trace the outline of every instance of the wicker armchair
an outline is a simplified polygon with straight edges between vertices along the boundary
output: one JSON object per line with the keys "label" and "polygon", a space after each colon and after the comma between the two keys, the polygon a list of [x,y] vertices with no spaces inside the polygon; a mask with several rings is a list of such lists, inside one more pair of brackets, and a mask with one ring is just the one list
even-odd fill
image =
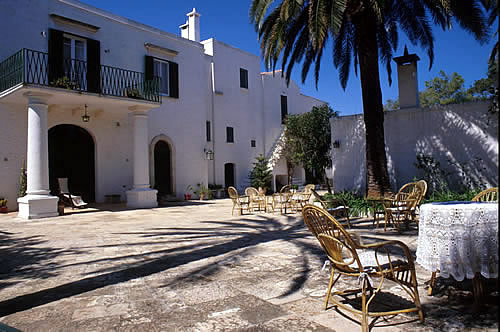
{"label": "wicker armchair", "polygon": [[[342,225],[324,209],[311,205],[306,205],[302,212],[305,224],[318,240],[325,251],[332,266],[328,288],[324,304],[326,311],[330,300],[339,308],[349,311],[359,317],[363,332],[368,331],[375,321],[368,323],[368,317],[392,316],[403,313],[417,312],[421,322],[425,321],[419,298],[414,261],[409,249],[405,244],[399,241],[386,241],[373,243],[365,245],[359,236],[353,237],[354,233],[346,231]],[[394,309],[390,311],[373,311],[371,306],[386,280],[393,282],[405,291],[413,303],[410,307]],[[347,277],[356,278],[362,287],[342,290],[338,285],[332,294],[332,289],[341,277]],[[348,304],[351,296],[356,296],[361,292],[361,310]],[[373,259],[370,267],[359,257],[366,257],[361,252],[370,254]],[[399,251],[403,259],[395,260],[391,255],[393,249]],[[371,278],[380,278],[380,282],[376,285],[372,283]],[[384,287],[384,294],[389,288]]]}
{"label": "wicker armchair", "polygon": [[331,199],[327,201],[323,200],[323,198],[313,189],[310,190],[316,201],[318,201],[321,205],[323,209],[324,209],[333,216],[338,216],[345,217],[347,221],[348,228],[351,228],[349,216],[350,214],[350,210],[346,203],[343,199]]}
{"label": "wicker armchair", "polygon": [[312,194],[311,190],[314,189],[315,185],[313,184],[308,184],[304,187],[303,191],[297,192],[293,194],[292,199],[294,202],[296,209],[300,209],[301,210],[309,201]]}
{"label": "wicker armchair", "polygon": [[239,195],[235,187],[229,186],[227,190],[228,190],[228,194],[229,196],[233,202],[232,215],[234,215],[234,211],[236,207],[240,210],[240,214],[243,214],[243,211],[246,210],[250,212],[250,201],[248,196],[243,195]]}
{"label": "wicker armchair", "polygon": [[411,215],[412,220],[416,222],[418,225],[418,218],[420,205],[422,204],[423,199],[424,199],[427,192],[428,186],[426,181],[424,180],[420,180],[416,182],[416,186],[419,187],[420,192],[420,196],[417,200],[416,206]]}
{"label": "wicker armchair", "polygon": [[401,232],[401,224],[404,223],[408,229],[408,222],[413,219],[417,205],[423,198],[423,188],[422,184],[417,184],[417,182],[410,182],[403,186],[392,200],[386,201],[384,203],[385,220],[384,231],[386,230],[388,224],[392,224],[396,227],[398,232]]}
{"label": "wicker armchair", "polygon": [[472,201],[481,202],[498,202],[498,187],[493,187],[495,188],[489,188],[485,190],[484,190],[475,196],[472,200]]}
{"label": "wicker armchair", "polygon": [[249,197],[249,209],[252,210],[256,208],[258,211],[265,210],[266,199],[265,195],[262,195],[256,188],[252,187],[247,187],[245,190],[245,195]]}

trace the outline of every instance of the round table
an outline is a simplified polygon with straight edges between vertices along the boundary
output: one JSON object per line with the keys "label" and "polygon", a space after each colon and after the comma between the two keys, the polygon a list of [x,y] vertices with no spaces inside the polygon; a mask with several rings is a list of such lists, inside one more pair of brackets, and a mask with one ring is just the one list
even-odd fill
{"label": "round table", "polygon": [[[480,274],[486,278],[498,278],[498,202],[439,202],[420,205],[418,244],[416,254],[417,258],[416,262],[429,271],[433,272],[429,294],[431,294],[435,276],[437,270],[444,277],[453,276],[458,282],[466,278],[480,282]],[[473,286],[476,291],[482,291],[475,287],[481,287],[481,284]],[[475,298],[481,295],[475,294]]]}

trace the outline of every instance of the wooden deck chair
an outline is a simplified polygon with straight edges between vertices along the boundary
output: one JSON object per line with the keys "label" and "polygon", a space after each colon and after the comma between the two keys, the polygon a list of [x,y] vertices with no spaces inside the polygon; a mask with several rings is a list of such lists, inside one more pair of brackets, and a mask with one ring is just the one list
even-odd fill
{"label": "wooden deck chair", "polygon": [[[381,241],[364,245],[361,238],[354,233],[346,231],[342,225],[324,209],[311,205],[306,205],[302,212],[305,224],[315,236],[326,253],[331,265],[330,279],[323,307],[327,310],[330,299],[339,309],[347,310],[359,318],[363,332],[368,332],[376,321],[368,322],[369,317],[391,316],[414,312],[418,313],[420,321],[424,323],[424,317],[418,293],[416,273],[413,257],[409,249],[402,241]],[[377,303],[377,295],[390,292],[399,288],[404,291],[411,301],[404,301],[407,303],[392,303],[389,311],[377,311],[381,308],[373,308],[373,303]],[[356,278],[360,287],[342,290],[341,286],[334,287],[341,277],[353,278],[354,283],[346,283],[347,287],[356,283]],[[386,280],[390,281],[400,287],[383,287]],[[397,251],[399,258],[395,259],[394,251]],[[372,278],[381,279],[376,284]],[[359,299],[358,294],[361,294],[361,301],[354,301]]]}
{"label": "wooden deck chair", "polygon": [[72,194],[70,193],[68,185],[68,178],[58,178],[59,192],[59,197],[63,203],[67,206],[71,206],[73,209],[78,208],[83,208],[89,205],[85,202],[84,202],[81,196]]}
{"label": "wooden deck chair", "polygon": [[311,192],[315,199],[315,200],[319,202],[323,209],[324,209],[333,216],[338,216],[345,217],[347,221],[348,228],[351,228],[349,216],[351,211],[343,199],[331,199],[327,201],[322,198],[314,189],[311,189]]}

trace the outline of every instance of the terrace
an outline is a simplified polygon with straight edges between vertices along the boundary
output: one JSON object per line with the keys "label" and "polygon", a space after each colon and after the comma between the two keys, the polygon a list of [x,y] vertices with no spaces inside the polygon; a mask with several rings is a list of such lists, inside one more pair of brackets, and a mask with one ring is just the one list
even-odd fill
{"label": "terrace", "polygon": [[[361,327],[333,308],[322,310],[329,272],[322,269],[326,256],[316,240],[305,226],[301,214],[287,214],[258,212],[231,217],[232,202],[228,199],[169,203],[167,207],[143,210],[128,210],[122,205],[102,205],[84,210],[67,210],[68,215],[43,220],[43,225],[23,222],[13,213],[0,216],[0,255],[3,268],[0,291],[0,322],[24,331],[37,330],[189,330],[210,331],[228,329],[243,331],[357,331]],[[433,296],[426,295],[431,273],[416,264],[420,297],[425,315],[425,323],[419,323],[416,314],[400,315],[377,323],[374,331],[441,330],[494,330],[498,328],[498,297],[495,284],[484,283],[485,290],[490,291],[480,312],[473,312],[471,284],[438,277]],[[415,225],[401,234],[394,229],[386,231],[373,225],[371,218],[351,218],[352,228],[370,242],[381,238],[401,240],[407,244],[412,253],[416,252],[418,231]],[[402,294],[387,300],[386,304],[405,300]]]}

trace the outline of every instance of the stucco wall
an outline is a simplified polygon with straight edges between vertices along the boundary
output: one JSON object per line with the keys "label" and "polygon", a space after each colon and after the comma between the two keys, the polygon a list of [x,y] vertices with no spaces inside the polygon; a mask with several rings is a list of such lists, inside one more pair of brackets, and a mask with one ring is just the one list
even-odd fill
{"label": "stucco wall", "polygon": [[[100,64],[141,72],[145,72],[145,55],[150,55],[179,63],[179,99],[162,96],[162,104],[149,111],[149,148],[151,185],[154,185],[154,168],[151,164],[154,145],[159,139],[167,141],[172,149],[173,173],[173,191],[181,198],[187,185],[195,187],[197,183],[212,183],[224,185],[224,163],[234,163],[238,190],[248,185],[248,175],[256,156],[261,153],[267,155],[281,132],[280,94],[287,95],[289,114],[305,112],[324,102],[301,94],[297,85],[292,82],[288,88],[280,75],[261,75],[259,57],[213,39],[198,43],[72,0],[21,0],[17,1],[0,1],[0,30],[10,32],[1,36],[0,62],[24,47],[47,53],[49,27],[84,37],[100,41]],[[81,121],[81,110],[74,110],[84,104],[52,105],[49,98],[48,128],[61,124],[74,124],[84,128],[94,137],[96,162],[96,200],[102,203],[106,194],[121,194],[125,200],[125,191],[131,189],[133,181],[133,137],[131,113],[118,102],[108,101],[106,105],[89,104],[91,120],[88,124]],[[0,196],[7,196],[10,211],[17,208],[16,199],[20,169],[26,157],[27,113],[27,100],[12,105],[0,100],[0,140],[1,144],[0,169]],[[95,32],[55,22],[49,14],[55,14],[97,26],[99,30]],[[177,56],[145,49],[144,43],[152,43],[178,52]],[[249,88],[240,88],[239,68],[248,69]],[[212,142],[206,142],[205,121],[212,121]],[[226,126],[234,127],[234,143],[226,143]],[[215,151],[214,161],[205,160],[204,148]],[[214,71],[215,93],[212,88],[212,63]],[[256,147],[250,147],[251,140],[256,140]],[[185,19],[179,16],[179,23]]]}
{"label": "stucco wall", "polygon": [[[458,179],[461,169],[469,169],[467,176],[487,186],[498,186],[498,120],[487,113],[488,103],[480,102],[465,104],[449,105],[440,107],[404,109],[385,113],[385,137],[389,171],[394,191],[415,177],[420,178],[424,175],[415,165],[417,154],[429,155],[439,162],[443,170],[450,173],[449,179],[452,188],[458,188],[464,178]],[[365,148],[364,125],[362,114],[337,118],[332,120],[332,141],[340,140],[340,148],[332,149],[334,190],[344,190],[365,191]]]}

